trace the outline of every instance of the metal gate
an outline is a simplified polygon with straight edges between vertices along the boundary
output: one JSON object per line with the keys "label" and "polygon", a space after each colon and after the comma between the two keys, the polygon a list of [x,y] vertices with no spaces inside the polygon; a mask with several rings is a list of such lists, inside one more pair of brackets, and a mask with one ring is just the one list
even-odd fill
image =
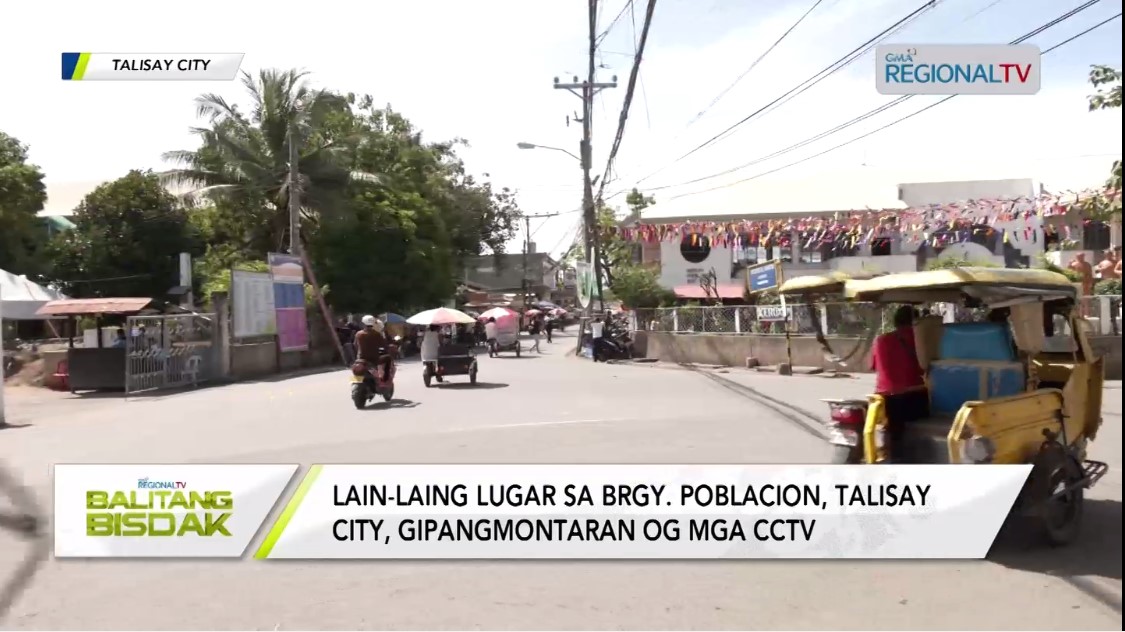
{"label": "metal gate", "polygon": [[128,318],[126,332],[126,392],[130,394],[148,391],[194,386],[209,381],[216,376],[220,347],[218,322],[215,314],[136,315]]}

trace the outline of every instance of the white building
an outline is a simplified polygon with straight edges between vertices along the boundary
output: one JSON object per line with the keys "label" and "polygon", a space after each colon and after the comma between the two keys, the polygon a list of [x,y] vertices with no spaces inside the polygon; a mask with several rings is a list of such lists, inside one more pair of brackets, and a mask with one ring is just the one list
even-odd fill
{"label": "white building", "polygon": [[[736,233],[741,222],[755,222],[758,226],[774,222],[790,226],[794,221],[854,216],[857,211],[840,209],[676,216],[660,216],[658,206],[646,210],[634,229],[668,227],[666,238],[641,241],[640,258],[643,263],[659,265],[661,284],[684,298],[702,298],[699,277],[714,271],[721,297],[732,299],[742,297],[745,267],[779,258],[785,278],[836,270],[847,272],[902,272],[919,270],[928,259],[939,256],[952,256],[1013,267],[1033,265],[1036,257],[1052,246],[1060,249],[1055,262],[1066,266],[1077,252],[1086,252],[1090,261],[1095,263],[1107,247],[1121,243],[1120,226],[1088,225],[1074,215],[1042,218],[1033,213],[1005,219],[980,211],[982,221],[976,229],[952,234],[939,220],[914,225],[910,213],[897,216],[894,211],[979,200],[1031,199],[1043,194],[1042,187],[1031,179],[899,184],[896,199],[878,204],[878,219],[866,221],[867,238],[851,248],[814,246],[779,230],[773,246],[759,247],[737,238],[732,244],[693,233],[691,225],[711,226],[729,224]],[[926,245],[926,237],[942,232],[942,246]],[[880,233],[879,224],[889,227]]]}

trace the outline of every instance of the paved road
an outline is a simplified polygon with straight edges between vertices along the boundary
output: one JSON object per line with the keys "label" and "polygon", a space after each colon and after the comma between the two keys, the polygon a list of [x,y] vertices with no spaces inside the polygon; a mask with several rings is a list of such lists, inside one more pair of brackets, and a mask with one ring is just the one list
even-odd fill
{"label": "paved road", "polygon": [[[400,563],[106,562],[51,562],[5,624],[21,629],[796,629],[1119,629],[1121,582],[1121,477],[1120,392],[1107,392],[1106,429],[1095,454],[1116,467],[1089,502],[1085,541],[1064,551],[1032,549],[1024,542],[1001,544],[990,562],[530,562]],[[0,431],[0,458],[21,468],[30,483],[47,495],[48,463],[136,461],[331,462],[821,462],[825,445],[792,419],[752,399],[764,394],[819,411],[815,398],[866,392],[867,381],[774,377],[732,371],[711,377],[684,370],[598,365],[563,356],[564,345],[557,342],[541,357],[483,359],[479,388],[423,388],[416,364],[403,366],[397,401],[360,412],[352,408],[343,371],[137,400],[98,399],[81,405],[67,397],[8,391],[11,423],[30,425]],[[11,546],[0,540],[0,566],[11,567]]]}

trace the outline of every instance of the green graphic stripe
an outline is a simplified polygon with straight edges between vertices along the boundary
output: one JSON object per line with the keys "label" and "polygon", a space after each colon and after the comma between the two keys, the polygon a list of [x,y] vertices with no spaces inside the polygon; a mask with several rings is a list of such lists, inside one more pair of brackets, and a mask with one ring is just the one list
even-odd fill
{"label": "green graphic stripe", "polygon": [[71,80],[82,80],[86,71],[91,55],[91,53],[81,53],[74,72],[73,79]]}
{"label": "green graphic stripe", "polygon": [[294,494],[268,533],[255,555],[255,559],[268,559],[273,549],[319,475],[323,465],[312,465],[302,480]]}

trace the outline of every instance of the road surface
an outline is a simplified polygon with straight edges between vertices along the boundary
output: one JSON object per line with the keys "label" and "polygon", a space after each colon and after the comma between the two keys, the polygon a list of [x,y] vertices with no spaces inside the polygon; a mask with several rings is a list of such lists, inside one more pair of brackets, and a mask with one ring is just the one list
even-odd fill
{"label": "road surface", "polygon": [[[1092,455],[1114,468],[1091,494],[1083,541],[1066,550],[1043,550],[1016,538],[999,543],[989,561],[917,562],[333,562],[51,561],[3,624],[14,629],[816,629],[1119,629],[1121,584],[1121,396],[1119,382],[1106,389],[1106,425]],[[0,458],[18,469],[47,502],[50,462],[529,462],[822,462],[826,448],[791,412],[761,400],[762,394],[820,413],[817,397],[863,394],[870,389],[870,379],[783,378],[731,370],[708,376],[695,371],[595,364],[563,355],[574,345],[570,337],[547,346],[542,357],[483,359],[479,386],[424,389],[417,364],[402,365],[396,402],[357,412],[349,401],[347,375],[342,371],[211,388],[183,394],[136,399],[96,398],[78,402],[69,396],[9,388],[9,429],[0,430]],[[0,540],[0,568],[11,568],[15,548]]]}

